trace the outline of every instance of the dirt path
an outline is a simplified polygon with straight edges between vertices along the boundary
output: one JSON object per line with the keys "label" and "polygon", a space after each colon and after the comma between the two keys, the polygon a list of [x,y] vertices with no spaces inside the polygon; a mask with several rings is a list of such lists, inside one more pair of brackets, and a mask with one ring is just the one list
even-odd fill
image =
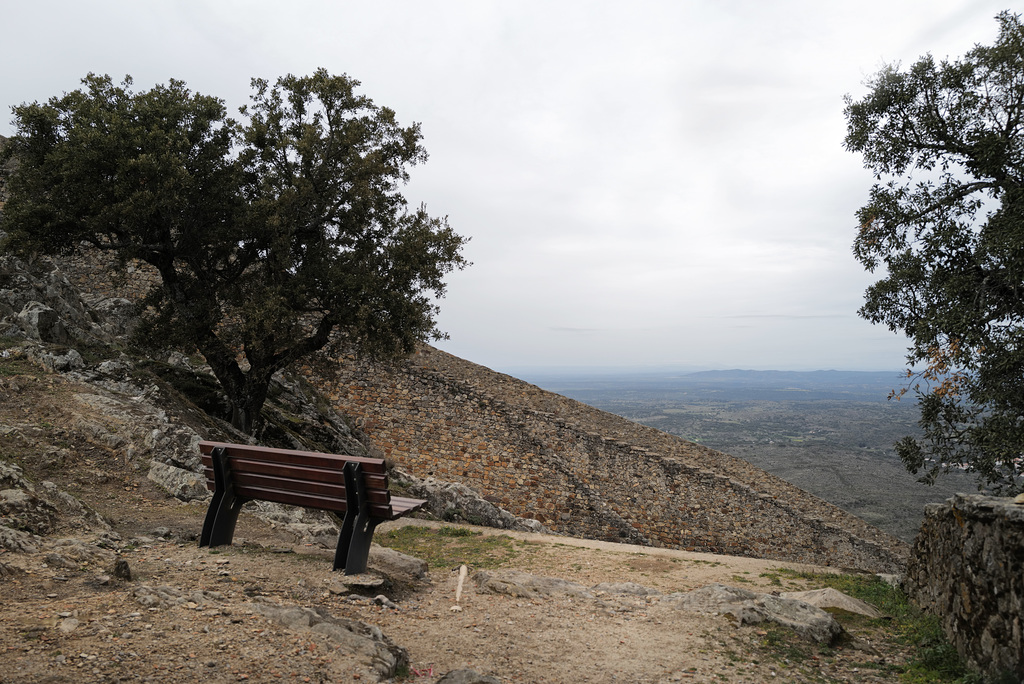
{"label": "dirt path", "polygon": [[[196,547],[194,539],[204,512],[202,506],[181,504],[144,485],[121,493],[116,502],[117,531],[123,536],[104,557],[74,559],[73,547],[50,549],[50,553],[1,555],[0,560],[17,573],[1,579],[0,682],[90,681],[296,681],[376,681],[376,675],[356,659],[345,657],[317,634],[283,627],[254,612],[253,601],[315,608],[340,618],[353,618],[378,626],[391,641],[409,651],[411,670],[403,681],[433,682],[450,669],[471,668],[506,682],[839,681],[886,681],[854,666],[879,657],[862,651],[838,652],[797,668],[757,652],[766,631],[755,627],[735,627],[724,618],[699,616],[669,609],[656,597],[520,598],[479,592],[470,579],[454,611],[459,558],[452,557],[452,566],[432,569],[425,582],[389,592],[397,608],[383,608],[370,598],[347,595],[330,569],[330,550],[305,545],[243,514],[233,548],[213,551]],[[480,529],[484,535],[504,534],[512,538],[515,569],[586,584],[632,581],[662,592],[686,591],[715,581],[762,591],[781,588],[777,570],[790,564]],[[107,577],[114,558],[126,560],[133,576],[129,582]],[[142,598],[158,588],[168,588],[173,600],[146,604]],[[801,580],[782,579],[784,589],[804,588]],[[380,528],[377,536],[386,541],[388,528]],[[412,520],[412,525],[439,525]],[[186,600],[173,603],[175,593]]]}

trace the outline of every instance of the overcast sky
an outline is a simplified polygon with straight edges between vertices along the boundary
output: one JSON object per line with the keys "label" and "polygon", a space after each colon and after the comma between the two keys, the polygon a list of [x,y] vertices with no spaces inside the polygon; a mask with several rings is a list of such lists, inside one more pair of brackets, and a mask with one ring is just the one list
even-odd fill
{"label": "overcast sky", "polygon": [[629,367],[888,370],[902,367],[906,340],[855,316],[871,277],[851,256],[856,209],[865,202],[872,179],[857,156],[844,151],[843,94],[864,95],[864,80],[890,62],[911,63],[924,53],[956,58],[977,43],[992,43],[1005,0],[866,0],[840,3],[817,0],[445,1],[246,1],[2,2],[2,8],[0,134],[11,135],[9,106],[74,90],[85,73],[132,74],[138,91],[177,77],[200,93],[222,97],[232,112],[249,100],[249,78],[311,73],[320,66],[361,80],[363,93],[396,111],[401,123],[420,122],[430,160],[415,169],[406,196],[472,238],[465,254],[475,265],[451,277],[439,324],[452,338],[438,346],[468,360],[505,372],[568,367]]}

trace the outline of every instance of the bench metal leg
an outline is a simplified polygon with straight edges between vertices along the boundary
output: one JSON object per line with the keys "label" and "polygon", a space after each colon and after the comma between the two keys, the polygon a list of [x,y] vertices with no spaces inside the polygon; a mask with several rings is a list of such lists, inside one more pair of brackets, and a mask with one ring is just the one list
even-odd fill
{"label": "bench metal leg", "polygon": [[215,483],[215,491],[205,519],[199,545],[213,547],[231,544],[239,513],[246,500],[238,497],[234,494],[225,449],[219,446],[211,452]]}
{"label": "bench metal leg", "polygon": [[361,473],[361,465],[357,462],[349,462],[344,465],[344,473],[346,492],[346,511],[341,529],[333,567],[334,570],[343,569],[346,575],[360,574],[366,571],[370,547],[374,530],[380,521],[369,517],[369,503]]}

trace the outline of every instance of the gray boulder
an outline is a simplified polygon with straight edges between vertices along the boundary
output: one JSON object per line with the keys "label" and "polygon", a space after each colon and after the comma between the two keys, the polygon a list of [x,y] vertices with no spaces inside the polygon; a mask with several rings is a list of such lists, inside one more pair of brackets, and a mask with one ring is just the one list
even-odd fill
{"label": "gray boulder", "polygon": [[17,317],[20,326],[30,338],[41,341],[62,344],[67,344],[71,339],[58,314],[53,308],[37,301],[30,301],[24,305]]}
{"label": "gray boulder", "polygon": [[425,561],[389,548],[380,546],[376,544],[371,544],[368,561],[368,568],[377,572],[389,578],[393,581],[404,580],[421,580],[425,578],[428,570],[428,565]]}
{"label": "gray boulder", "polygon": [[428,500],[424,509],[439,519],[455,522],[462,522],[494,528],[545,534],[552,534],[536,519],[520,518],[484,499],[478,492],[463,484],[440,481],[433,478],[422,479],[394,467],[389,474],[393,481],[405,487],[410,496]]}

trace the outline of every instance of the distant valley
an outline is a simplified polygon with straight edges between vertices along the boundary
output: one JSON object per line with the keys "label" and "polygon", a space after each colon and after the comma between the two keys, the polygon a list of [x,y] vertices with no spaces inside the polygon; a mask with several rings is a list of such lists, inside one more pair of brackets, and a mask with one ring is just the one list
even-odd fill
{"label": "distant valley", "polygon": [[946,475],[934,487],[921,484],[903,468],[892,445],[904,435],[917,434],[918,409],[913,401],[887,401],[889,391],[902,385],[899,372],[814,371],[810,372],[727,370],[680,374],[656,373],[570,375],[551,373],[528,374],[519,376],[539,386],[615,414],[744,459],[908,542],[914,540],[925,504],[943,500],[957,492],[977,490],[972,478],[959,474]]}

